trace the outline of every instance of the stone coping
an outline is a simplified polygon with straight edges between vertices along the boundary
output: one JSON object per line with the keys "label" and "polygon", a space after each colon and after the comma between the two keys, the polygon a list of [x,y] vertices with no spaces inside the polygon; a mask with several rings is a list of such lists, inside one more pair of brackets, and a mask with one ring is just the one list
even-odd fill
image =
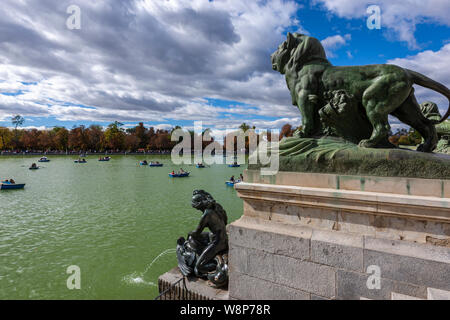
{"label": "stone coping", "polygon": [[252,183],[243,182],[235,185],[238,194],[244,201],[250,199],[271,202],[280,202],[285,204],[306,207],[341,210],[366,214],[382,215],[413,219],[450,223],[450,198],[443,198],[427,196],[404,195],[376,192],[330,189],[332,188],[320,188]]}
{"label": "stone coping", "polygon": [[295,172],[285,172],[281,171],[274,175],[261,175],[259,170],[244,170],[244,181],[248,182],[306,187],[321,188],[327,188],[341,190],[348,190],[399,194],[404,195],[429,196],[444,198],[450,198],[450,177],[447,179],[430,179],[397,177],[390,177],[370,176],[350,175],[319,173]]}
{"label": "stone coping", "polygon": [[173,286],[173,289],[161,296],[161,300],[228,300],[228,290],[224,289],[220,289],[209,286],[207,281],[203,279],[192,277],[185,280],[186,287],[181,283],[175,286],[173,285],[183,277],[178,267],[177,266],[159,277],[158,284],[160,292]]}
{"label": "stone coping", "polygon": [[[330,244],[387,253],[394,255],[414,257],[414,258],[450,264],[450,251],[447,247],[437,246],[431,244],[381,238],[368,235],[347,233],[331,230],[324,230],[306,226],[296,228],[288,224],[251,217],[244,216],[229,225],[230,241],[231,245],[238,245],[264,251],[275,254],[281,245],[277,242],[275,247],[271,245],[269,239],[273,239],[269,234],[276,235],[286,246],[286,237]],[[237,238],[237,233],[240,228],[246,229],[252,235],[251,239],[246,238],[245,242]],[[299,250],[300,245],[296,244],[296,250]],[[254,235],[255,232],[260,232],[259,236]],[[308,250],[303,250],[311,253],[311,248]],[[310,260],[310,255],[306,258]]]}

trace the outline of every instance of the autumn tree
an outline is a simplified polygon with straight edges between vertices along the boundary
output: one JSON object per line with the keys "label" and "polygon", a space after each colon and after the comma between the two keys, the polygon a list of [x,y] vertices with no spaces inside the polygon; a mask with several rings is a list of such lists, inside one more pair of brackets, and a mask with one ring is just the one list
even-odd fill
{"label": "autumn tree", "polygon": [[13,138],[13,136],[11,132],[8,128],[0,127],[0,150],[9,149],[11,145],[10,144]]}
{"label": "autumn tree", "polygon": [[104,149],[105,136],[104,135],[103,128],[99,125],[91,125],[86,131],[87,138],[88,142],[88,149],[90,150],[103,151]]}
{"label": "autumn tree", "polygon": [[294,132],[293,128],[290,124],[286,124],[282,126],[280,133],[280,140],[285,137],[292,137]]}
{"label": "autumn tree", "polygon": [[140,139],[134,134],[127,134],[125,138],[125,146],[126,150],[130,152],[135,151],[139,148],[140,144]]}
{"label": "autumn tree", "polygon": [[20,138],[20,142],[22,146],[29,150],[33,150],[34,149],[39,148],[39,137],[41,133],[36,129],[33,129],[29,130],[24,130]]}
{"label": "autumn tree", "polygon": [[42,130],[39,135],[38,138],[38,145],[39,149],[43,151],[47,151],[53,149],[54,149],[53,141],[52,138],[52,134],[51,132],[46,130]]}
{"label": "autumn tree", "polygon": [[156,132],[156,139],[154,139],[155,147],[156,149],[160,150],[164,150],[171,149],[174,145],[174,144],[171,140],[171,134],[167,131],[158,129]]}
{"label": "autumn tree", "polygon": [[82,125],[77,127],[72,128],[72,129],[69,134],[68,141],[69,148],[73,150],[79,151],[83,151],[88,149],[89,142],[88,137],[85,126]]}
{"label": "autumn tree", "polygon": [[148,137],[147,130],[142,122],[140,122],[138,126],[135,127],[135,131],[134,134],[135,136],[138,140],[138,147],[140,148],[144,148],[147,146],[148,142]]}
{"label": "autumn tree", "polygon": [[61,150],[63,151],[68,149],[69,132],[66,128],[62,127],[56,127],[52,129],[53,135],[53,143],[55,147],[57,150]]}

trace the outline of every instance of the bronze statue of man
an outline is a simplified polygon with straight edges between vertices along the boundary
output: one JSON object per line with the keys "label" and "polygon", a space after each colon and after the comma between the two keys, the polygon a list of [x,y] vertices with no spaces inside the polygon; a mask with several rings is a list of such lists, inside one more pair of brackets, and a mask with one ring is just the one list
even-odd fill
{"label": "bronze statue of man", "polygon": [[[192,207],[202,212],[201,218],[197,227],[194,231],[189,232],[187,241],[182,237],[177,240],[177,253],[178,265],[182,273],[186,276],[194,276],[208,278],[215,286],[219,287],[225,285],[228,280],[228,259],[227,255],[228,251],[228,239],[226,231],[227,220],[227,214],[220,204],[216,202],[210,194],[203,190],[194,190],[192,200]],[[211,232],[203,232],[207,227]]]}
{"label": "bronze statue of man", "polygon": [[[220,204],[217,203],[210,194],[202,190],[196,190],[193,192],[192,207],[203,212],[201,219],[196,229],[188,234],[195,239],[208,237],[209,241],[207,246],[203,251],[197,260],[195,268],[195,274],[200,275],[209,272],[211,267],[210,266],[211,261],[220,253],[228,250],[228,239],[226,231],[227,220],[227,216],[225,211]],[[204,228],[208,228],[210,232],[203,233]]]}

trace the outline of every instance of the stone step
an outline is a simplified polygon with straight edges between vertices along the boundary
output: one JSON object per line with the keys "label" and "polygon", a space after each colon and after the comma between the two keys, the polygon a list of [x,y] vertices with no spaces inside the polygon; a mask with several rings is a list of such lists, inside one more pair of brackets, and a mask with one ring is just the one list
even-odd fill
{"label": "stone step", "polygon": [[432,288],[427,288],[427,299],[430,300],[450,300],[450,291],[443,290]]}
{"label": "stone step", "polygon": [[392,292],[391,295],[391,300],[425,300],[423,299],[412,296],[407,295],[394,292]]}

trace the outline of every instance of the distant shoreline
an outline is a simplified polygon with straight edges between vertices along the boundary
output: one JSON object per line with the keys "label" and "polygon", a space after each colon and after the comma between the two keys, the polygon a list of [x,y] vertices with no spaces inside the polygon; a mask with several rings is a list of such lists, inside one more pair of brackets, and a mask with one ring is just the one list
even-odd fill
{"label": "distant shoreline", "polygon": [[[92,152],[80,153],[72,152],[74,153],[68,152],[70,153],[63,152],[59,153],[55,152],[22,152],[18,153],[6,152],[0,152],[0,156],[76,156],[81,157],[82,155],[86,156],[98,156],[129,155],[140,155],[144,156],[149,155],[171,155],[171,151],[165,151],[163,152],[117,152],[96,152],[98,153]],[[236,156],[234,155],[227,155],[226,153],[220,154],[220,156]],[[194,155],[193,151],[190,155]]]}
{"label": "distant shoreline", "polygon": [[149,155],[169,155],[172,153],[170,152],[148,152],[144,153],[140,152],[112,152],[104,153],[106,152],[91,153],[89,152],[81,154],[81,153],[62,153],[40,152],[28,152],[14,153],[0,152],[0,156],[83,156],[81,155],[88,156],[93,156],[116,155],[144,155],[142,156]]}

